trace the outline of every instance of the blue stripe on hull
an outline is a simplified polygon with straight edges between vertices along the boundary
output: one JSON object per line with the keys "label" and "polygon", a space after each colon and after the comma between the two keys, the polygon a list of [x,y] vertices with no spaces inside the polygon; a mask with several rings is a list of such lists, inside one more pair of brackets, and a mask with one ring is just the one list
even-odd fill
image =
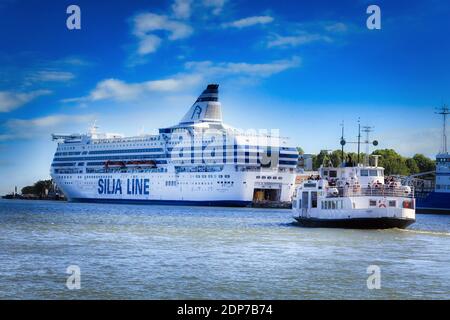
{"label": "blue stripe on hull", "polygon": [[422,199],[416,199],[416,213],[429,213],[446,214],[450,214],[450,193],[431,192],[426,198]]}
{"label": "blue stripe on hull", "polygon": [[73,202],[94,203],[103,203],[126,204],[134,204],[157,205],[169,205],[192,206],[207,206],[230,207],[245,207],[251,205],[252,201],[223,200],[211,201],[197,201],[175,200],[148,200],[126,199],[110,199],[88,198],[74,198],[69,201]]}

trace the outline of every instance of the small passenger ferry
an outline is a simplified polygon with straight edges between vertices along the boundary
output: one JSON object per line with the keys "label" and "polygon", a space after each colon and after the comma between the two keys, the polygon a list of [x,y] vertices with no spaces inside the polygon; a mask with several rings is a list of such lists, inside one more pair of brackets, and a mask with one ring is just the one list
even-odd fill
{"label": "small passenger ferry", "polygon": [[321,227],[371,229],[405,228],[415,222],[415,202],[414,193],[411,187],[402,185],[391,178],[385,179],[384,174],[384,168],[378,166],[378,156],[373,156],[373,165],[368,165],[349,163],[342,163],[340,167],[322,166],[317,177],[311,177],[300,184],[296,189],[293,200],[293,210],[295,214],[294,218],[300,226],[309,227]]}

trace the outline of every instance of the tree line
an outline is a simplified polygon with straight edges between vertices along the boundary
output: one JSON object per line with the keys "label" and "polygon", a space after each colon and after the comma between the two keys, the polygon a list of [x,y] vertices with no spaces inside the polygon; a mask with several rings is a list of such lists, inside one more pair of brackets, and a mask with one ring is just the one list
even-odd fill
{"label": "tree line", "polygon": [[30,186],[26,186],[21,189],[21,194],[24,195],[34,195],[40,198],[43,198],[47,196],[48,192],[53,191],[53,185],[52,180],[40,180]]}
{"label": "tree line", "polygon": [[[404,157],[399,154],[394,149],[380,149],[372,152],[371,155],[380,155],[378,165],[385,168],[385,175],[410,175],[427,172],[435,170],[435,161],[421,154],[416,154],[412,157]],[[332,166],[337,166],[343,162],[341,150],[328,151],[322,150],[320,153],[312,156],[313,170],[317,170],[323,164],[328,164],[331,162]],[[357,161],[358,154],[354,152],[344,153],[344,157],[345,161]],[[366,156],[364,153],[360,153],[360,162],[362,162]],[[298,148],[299,154],[303,154],[302,148]]]}

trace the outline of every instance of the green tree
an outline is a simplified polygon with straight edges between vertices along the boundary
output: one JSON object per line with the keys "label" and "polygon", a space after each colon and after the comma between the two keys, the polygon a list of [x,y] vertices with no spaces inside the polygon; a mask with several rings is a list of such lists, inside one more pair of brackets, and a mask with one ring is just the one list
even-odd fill
{"label": "green tree", "polygon": [[304,154],[304,150],[300,147],[297,147],[297,150],[299,155],[303,155]]}
{"label": "green tree", "polygon": [[42,197],[46,196],[46,192],[50,191],[52,187],[52,181],[50,180],[39,180],[34,184],[35,194],[36,195],[40,197]]}
{"label": "green tree", "polygon": [[313,156],[313,170],[317,170],[321,166],[324,164],[327,164],[327,161],[329,161],[328,152],[327,150],[321,150],[319,154],[315,156]]}
{"label": "green tree", "polygon": [[[337,167],[338,166],[342,163],[343,159],[342,158],[342,154],[341,150],[333,150],[329,155],[329,157],[333,165],[333,166]],[[344,159],[345,157],[345,151],[344,153]]]}
{"label": "green tree", "polygon": [[414,158],[407,158],[406,161],[406,165],[408,168],[410,174],[415,174],[420,172],[420,170]]}
{"label": "green tree", "polygon": [[21,189],[21,194],[24,195],[33,194],[34,196],[35,192],[34,186],[26,186]]}
{"label": "green tree", "polygon": [[419,172],[423,172],[434,171],[435,169],[435,161],[427,157],[426,157],[422,154],[415,154],[413,158],[418,166]]}
{"label": "green tree", "polygon": [[397,153],[392,149],[382,149],[380,150],[375,150],[372,154],[376,155],[380,155],[379,165],[385,168],[385,176],[392,175],[409,175],[410,173],[409,169],[406,163],[406,159]]}

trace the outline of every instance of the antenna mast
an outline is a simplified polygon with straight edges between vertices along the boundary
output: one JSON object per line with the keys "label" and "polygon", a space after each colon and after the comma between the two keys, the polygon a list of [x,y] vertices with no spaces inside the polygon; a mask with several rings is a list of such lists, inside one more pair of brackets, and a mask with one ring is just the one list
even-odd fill
{"label": "antenna mast", "polygon": [[443,123],[442,142],[442,148],[441,152],[444,154],[446,154],[448,153],[447,144],[446,125],[446,121],[447,115],[449,115],[450,114],[450,110],[448,106],[444,104],[443,106],[437,109],[436,114],[439,114],[443,116]]}
{"label": "antenna mast", "polygon": [[369,137],[370,132],[373,132],[373,129],[374,127],[367,126],[363,126],[363,130],[362,131],[366,133],[366,139],[364,142],[366,145],[366,154],[364,158],[365,165],[369,165],[369,144],[371,144]]}
{"label": "antenna mast", "polygon": [[341,141],[340,140],[341,148],[341,160],[342,164],[345,163],[344,154],[344,147],[345,143],[344,134],[344,122],[343,120],[341,124],[342,128]]}
{"label": "antenna mast", "polygon": [[360,147],[361,131],[360,118],[358,118],[358,143],[357,141],[358,146],[357,161],[357,165],[359,165],[360,161]]}

